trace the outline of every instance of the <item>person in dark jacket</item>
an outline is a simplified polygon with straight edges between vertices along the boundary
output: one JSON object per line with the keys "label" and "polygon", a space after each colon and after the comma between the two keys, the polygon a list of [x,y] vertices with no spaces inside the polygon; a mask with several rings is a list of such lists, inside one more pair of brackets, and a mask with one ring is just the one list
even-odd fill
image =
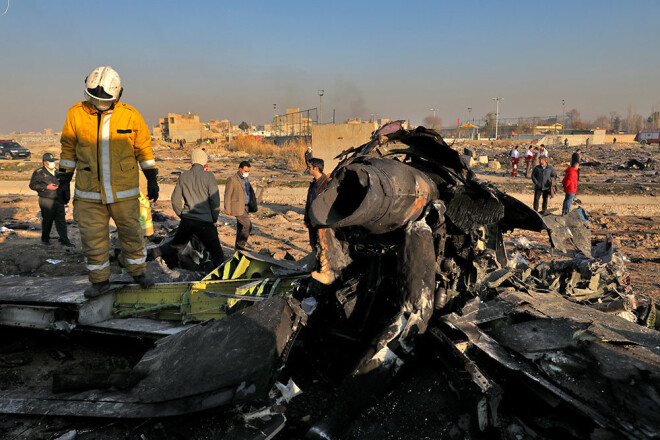
{"label": "person in dark jacket", "polygon": [[543,202],[541,214],[545,214],[547,210],[548,197],[549,197],[553,180],[557,178],[556,172],[552,166],[547,163],[547,158],[541,155],[539,165],[535,167],[532,173],[532,179],[534,186],[534,195],[533,210],[538,211],[539,198],[543,196]]}
{"label": "person in dark jacket", "polygon": [[563,204],[562,215],[566,215],[570,212],[570,208],[576,195],[578,183],[579,160],[572,160],[571,166],[566,169],[564,173],[563,185],[565,194],[565,198]]}
{"label": "person in dark jacket", "polygon": [[224,262],[224,256],[218,236],[216,225],[220,209],[220,197],[217,182],[213,173],[203,170],[208,160],[206,153],[200,149],[194,149],[191,154],[192,167],[180,175],[171,198],[173,209],[176,215],[181,218],[180,224],[172,241],[150,251],[150,257],[154,258],[174,254],[183,249],[192,237],[196,236],[209,252],[213,263],[216,267]]}
{"label": "person in dark jacket", "polygon": [[317,158],[310,158],[308,161],[308,173],[314,178],[310,185],[307,193],[307,197],[305,205],[304,218],[304,223],[308,229],[310,244],[313,250],[314,250],[318,241],[318,227],[313,224],[309,216],[309,212],[311,205],[315,198],[327,188],[329,181],[329,179],[327,175],[323,173],[324,167],[324,160]]}
{"label": "person in dark jacket", "polygon": [[43,244],[50,245],[50,232],[54,221],[59,237],[59,242],[65,246],[71,247],[75,246],[68,239],[64,205],[57,198],[57,190],[59,186],[59,182],[56,169],[55,157],[50,153],[45,153],[42,158],[43,162],[43,167],[36,169],[32,175],[29,186],[30,188],[38,193],[42,219],[42,233],[41,240]]}

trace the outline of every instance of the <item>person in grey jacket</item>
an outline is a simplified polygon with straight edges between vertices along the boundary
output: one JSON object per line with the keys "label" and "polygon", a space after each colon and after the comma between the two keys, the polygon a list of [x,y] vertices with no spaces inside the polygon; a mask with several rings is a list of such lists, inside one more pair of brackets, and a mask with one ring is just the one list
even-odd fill
{"label": "person in grey jacket", "polygon": [[532,179],[534,186],[534,196],[533,209],[538,212],[539,199],[542,195],[543,199],[541,214],[545,214],[547,210],[548,198],[550,194],[553,181],[557,176],[553,166],[547,163],[547,158],[541,155],[539,165],[535,167],[532,173]]}
{"label": "person in grey jacket", "polygon": [[213,173],[203,170],[208,160],[206,153],[200,149],[194,149],[191,154],[192,167],[181,174],[174,189],[171,200],[174,211],[181,219],[179,226],[173,239],[169,242],[154,249],[150,253],[152,257],[172,255],[185,247],[192,236],[196,236],[209,252],[213,263],[216,267],[224,262],[224,255],[219,240],[216,225],[220,209],[220,197],[217,182]]}

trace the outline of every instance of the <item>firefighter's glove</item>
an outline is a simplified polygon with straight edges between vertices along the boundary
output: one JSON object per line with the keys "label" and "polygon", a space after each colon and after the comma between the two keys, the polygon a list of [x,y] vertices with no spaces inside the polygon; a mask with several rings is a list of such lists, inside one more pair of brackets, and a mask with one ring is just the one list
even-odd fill
{"label": "firefighter's glove", "polygon": [[159,188],[157,180],[158,171],[158,168],[148,169],[142,170],[147,180],[147,197],[150,201],[152,203],[156,202],[159,196]]}
{"label": "firefighter's glove", "polygon": [[70,199],[70,183],[73,177],[73,171],[69,172],[64,172],[60,171],[57,176],[59,183],[59,185],[56,191],[57,200],[64,205],[68,203]]}

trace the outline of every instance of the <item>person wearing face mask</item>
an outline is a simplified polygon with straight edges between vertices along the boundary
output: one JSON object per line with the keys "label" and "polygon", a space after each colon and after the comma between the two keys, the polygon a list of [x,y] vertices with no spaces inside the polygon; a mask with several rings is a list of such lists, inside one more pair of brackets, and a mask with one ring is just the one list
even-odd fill
{"label": "person wearing face mask", "polygon": [[235,250],[244,250],[250,234],[252,226],[249,218],[248,213],[257,211],[257,203],[253,189],[248,180],[251,164],[247,161],[242,161],[239,165],[237,173],[228,178],[225,186],[224,203],[224,212],[228,215],[236,217],[237,221],[237,231],[235,245]]}
{"label": "person wearing face mask", "polygon": [[50,232],[54,221],[59,237],[59,242],[63,245],[69,247],[74,246],[68,238],[64,206],[57,198],[57,189],[59,185],[56,168],[56,158],[50,153],[45,153],[42,158],[43,162],[43,167],[36,169],[32,175],[29,186],[33,190],[37,192],[39,197],[39,206],[41,211],[42,221],[42,233],[41,240],[43,244],[50,245]]}
{"label": "person wearing face mask", "polygon": [[146,272],[146,252],[143,234],[140,226],[139,181],[139,167],[147,178],[147,196],[153,204],[158,198],[157,169],[151,143],[151,135],[145,121],[137,110],[129,105],[119,101],[123,91],[120,78],[117,72],[109,66],[102,66],[95,69],[85,78],[84,100],[70,107],[61,135],[61,150],[57,194],[62,204],[70,200],[70,184],[75,170],[76,174],[74,197],[74,218],[78,223],[91,287],[85,290],[85,297],[95,297],[111,291],[109,259],[109,219],[113,219],[118,231],[122,262],[128,273],[145,289],[155,283]]}

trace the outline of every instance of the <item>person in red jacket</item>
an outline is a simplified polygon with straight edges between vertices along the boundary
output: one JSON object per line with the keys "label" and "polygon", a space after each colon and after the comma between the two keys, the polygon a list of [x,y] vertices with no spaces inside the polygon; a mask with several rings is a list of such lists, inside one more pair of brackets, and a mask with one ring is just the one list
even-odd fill
{"label": "person in red jacket", "polygon": [[565,194],[565,198],[563,204],[562,215],[568,214],[569,212],[577,191],[578,181],[578,176],[579,162],[574,158],[571,163],[571,165],[566,169],[564,173],[563,184]]}

